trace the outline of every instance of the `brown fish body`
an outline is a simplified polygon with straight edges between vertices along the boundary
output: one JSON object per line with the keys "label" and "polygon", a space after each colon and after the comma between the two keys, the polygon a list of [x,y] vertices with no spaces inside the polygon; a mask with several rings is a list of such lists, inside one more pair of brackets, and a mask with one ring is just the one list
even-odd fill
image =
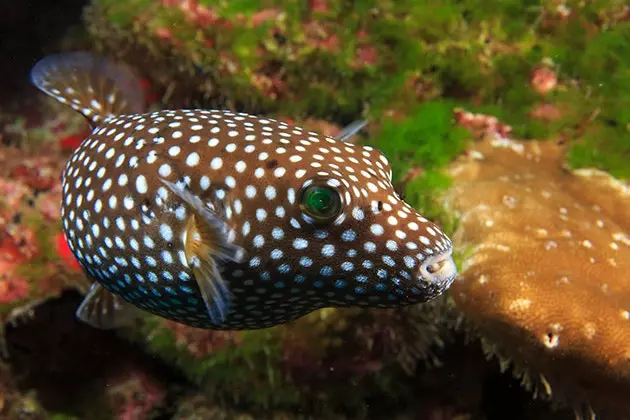
{"label": "brown fish body", "polygon": [[[451,283],[456,272],[451,256],[451,242],[437,226],[420,215],[393,191],[390,165],[381,153],[369,147],[354,145],[277,121],[228,111],[183,110],[117,115],[104,113],[110,95],[95,99],[81,98],[75,108],[90,117],[96,129],[71,156],[63,176],[63,227],[73,253],[97,284],[80,309],[79,316],[98,326],[117,324],[110,317],[126,302],[163,317],[197,327],[223,329],[264,328],[292,320],[320,307],[333,306],[393,307],[429,300],[443,292]],[[37,85],[52,96],[64,98],[61,88],[55,90],[41,81]],[[103,307],[106,295],[112,303]],[[49,72],[47,80],[56,80]]]}

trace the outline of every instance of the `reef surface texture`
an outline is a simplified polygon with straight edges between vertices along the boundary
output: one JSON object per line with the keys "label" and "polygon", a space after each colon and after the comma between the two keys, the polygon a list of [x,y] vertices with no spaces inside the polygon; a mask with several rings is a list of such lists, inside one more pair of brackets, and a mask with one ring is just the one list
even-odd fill
{"label": "reef surface texture", "polygon": [[525,375],[525,380],[536,387],[540,393],[568,400],[578,407],[583,404],[629,414],[630,406],[625,396],[630,392],[630,214],[630,187],[604,172],[593,169],[568,170],[564,165],[565,148],[553,142],[523,142],[496,137],[477,144],[448,169],[456,183],[445,199],[447,206],[459,215],[460,224],[455,240],[463,247],[471,247],[462,267],[463,271],[450,293],[456,305],[479,330],[487,346],[507,363],[513,362]]}

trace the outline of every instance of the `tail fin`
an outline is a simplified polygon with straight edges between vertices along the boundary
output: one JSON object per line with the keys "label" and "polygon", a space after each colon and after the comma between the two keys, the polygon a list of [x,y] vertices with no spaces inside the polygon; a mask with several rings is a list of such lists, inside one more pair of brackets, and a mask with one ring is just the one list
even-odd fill
{"label": "tail fin", "polygon": [[128,69],[118,66],[104,57],[84,52],[72,52],[53,55],[44,58],[35,64],[31,71],[31,81],[39,89],[61,102],[70,106],[85,116],[93,127],[97,126],[104,118],[121,114],[142,113],[145,109],[145,101],[139,79]]}

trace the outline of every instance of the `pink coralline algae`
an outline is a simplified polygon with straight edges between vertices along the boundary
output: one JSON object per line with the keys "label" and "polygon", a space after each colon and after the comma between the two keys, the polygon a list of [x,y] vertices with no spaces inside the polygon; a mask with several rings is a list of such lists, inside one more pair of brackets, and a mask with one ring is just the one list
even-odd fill
{"label": "pink coralline algae", "polygon": [[175,337],[176,346],[180,348],[185,348],[189,354],[198,359],[202,359],[216,351],[225,347],[225,346],[238,344],[240,340],[239,332],[207,330],[192,328],[187,326],[173,321],[163,321],[166,327],[174,333]]}
{"label": "pink coralline algae", "polygon": [[499,121],[497,117],[478,113],[473,113],[460,108],[454,109],[454,115],[456,123],[468,129],[479,139],[487,137],[493,138],[496,137],[504,138],[509,136],[512,131],[512,127]]}
{"label": "pink coralline algae", "polygon": [[33,154],[17,148],[2,148],[0,155],[0,304],[11,305],[29,304],[44,297],[56,295],[63,289],[76,281],[82,282],[84,277],[63,239],[56,236],[61,235],[59,226],[61,193],[60,176],[65,157],[63,146],[56,142],[46,146],[43,151]]}
{"label": "pink coralline algae", "polygon": [[28,281],[17,273],[18,269],[23,262],[28,259],[21,250],[19,245],[15,242],[13,237],[9,236],[5,233],[0,233],[0,304],[7,304],[28,297],[30,286]]}
{"label": "pink coralline algae", "polygon": [[378,51],[376,47],[367,43],[369,39],[369,34],[363,30],[357,32],[357,38],[358,44],[356,49],[355,56],[351,64],[355,68],[367,65],[375,65],[378,61]]}
{"label": "pink coralline algae", "polygon": [[162,0],[161,2],[164,7],[174,7],[180,10],[188,21],[201,27],[215,26],[218,25],[220,26],[227,23],[212,9],[200,4],[195,0]]}
{"label": "pink coralline algae", "polygon": [[326,13],[330,11],[330,8],[327,0],[309,0],[309,7],[312,12],[317,13]]}
{"label": "pink coralline algae", "polygon": [[542,95],[546,95],[555,89],[557,85],[558,81],[556,73],[548,67],[542,66],[535,69],[532,73],[530,81],[532,88],[538,93]]}
{"label": "pink coralline algae", "polygon": [[151,412],[164,400],[166,393],[162,385],[145,372],[132,366],[128,368],[119,370],[117,375],[108,380],[108,389],[107,394],[114,409],[116,420],[142,420],[151,418]]}
{"label": "pink coralline algae", "polygon": [[62,187],[60,183],[55,185],[52,189],[45,194],[39,194],[35,201],[35,206],[45,221],[56,222],[60,220]]}
{"label": "pink coralline algae", "polygon": [[[4,206],[7,209],[14,209],[18,207],[22,201],[30,192],[29,188],[22,184],[4,179],[0,178],[0,196],[2,197]],[[0,214],[0,223],[2,223],[3,214]]]}

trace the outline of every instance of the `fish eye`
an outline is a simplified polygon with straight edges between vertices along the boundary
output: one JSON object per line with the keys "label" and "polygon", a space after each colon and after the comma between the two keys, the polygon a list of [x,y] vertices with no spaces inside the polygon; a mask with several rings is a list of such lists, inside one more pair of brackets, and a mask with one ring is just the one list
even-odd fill
{"label": "fish eye", "polygon": [[342,197],[338,190],[325,184],[318,183],[309,185],[303,188],[300,198],[300,210],[316,222],[326,222],[334,219],[342,212]]}

